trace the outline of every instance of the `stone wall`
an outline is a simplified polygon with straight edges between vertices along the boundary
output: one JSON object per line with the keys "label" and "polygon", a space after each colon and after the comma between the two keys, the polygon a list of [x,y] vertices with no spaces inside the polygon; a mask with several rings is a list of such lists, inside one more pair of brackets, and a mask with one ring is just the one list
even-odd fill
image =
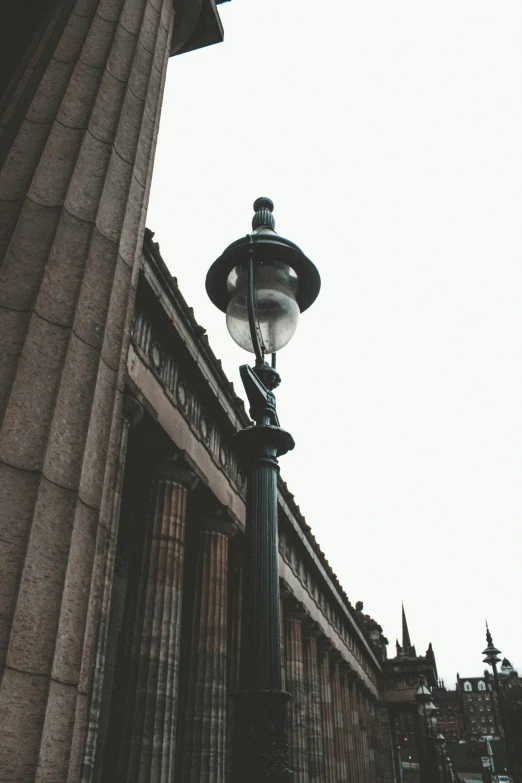
{"label": "stone wall", "polygon": [[93,686],[93,673],[103,668],[114,562],[122,472],[132,414],[122,408],[127,359],[165,75],[170,54],[220,40],[222,33],[214,3],[206,0],[45,0],[2,4],[0,23],[2,40],[10,38],[1,55],[10,59],[1,81],[0,112],[0,506],[1,571],[0,614],[0,774],[3,781],[77,781],[83,775],[87,748],[94,746],[89,716],[103,694]]}

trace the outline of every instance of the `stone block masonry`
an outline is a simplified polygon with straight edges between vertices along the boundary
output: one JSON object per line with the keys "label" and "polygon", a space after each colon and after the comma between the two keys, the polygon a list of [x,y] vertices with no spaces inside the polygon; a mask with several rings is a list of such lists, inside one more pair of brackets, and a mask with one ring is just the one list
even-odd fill
{"label": "stone block masonry", "polygon": [[174,18],[173,0],[79,0],[75,3],[60,2],[45,34],[53,49],[35,50],[29,76],[23,72],[2,117],[2,137],[13,139],[0,171],[0,332],[4,341],[0,371],[0,467],[3,556],[0,639],[0,768],[5,781],[77,781],[87,725],[89,681],[99,620],[120,440],[120,417],[126,359],[162,95]]}

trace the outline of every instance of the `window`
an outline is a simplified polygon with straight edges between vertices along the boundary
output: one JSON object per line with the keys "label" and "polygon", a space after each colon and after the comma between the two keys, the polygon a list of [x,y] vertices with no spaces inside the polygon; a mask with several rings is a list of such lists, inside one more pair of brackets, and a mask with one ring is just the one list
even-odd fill
{"label": "window", "polygon": [[486,686],[484,682],[485,681],[479,681],[478,684],[478,690],[480,691],[484,691],[486,690]]}
{"label": "window", "polygon": [[472,686],[470,682],[468,681],[465,682],[463,687],[465,692],[471,692],[472,690]]}

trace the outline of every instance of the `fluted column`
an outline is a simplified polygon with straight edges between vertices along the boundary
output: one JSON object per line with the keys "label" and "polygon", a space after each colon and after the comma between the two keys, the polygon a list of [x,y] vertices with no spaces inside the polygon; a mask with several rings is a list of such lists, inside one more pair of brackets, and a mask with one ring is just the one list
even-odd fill
{"label": "fluted column", "polygon": [[352,670],[346,665],[342,667],[341,678],[341,689],[343,705],[343,710],[346,738],[347,764],[350,783],[357,783],[358,779],[357,765],[354,721],[352,697],[351,692],[351,682],[353,675]]}
{"label": "fluted column", "polygon": [[173,0],[79,0],[75,3],[56,3],[59,25],[31,64],[36,66],[27,80],[24,72],[8,111],[10,146],[0,170],[0,330],[5,346],[0,371],[0,536],[3,542],[0,641],[0,667],[4,668],[0,692],[0,767],[4,780],[60,782],[79,778],[88,720],[88,695],[94,660],[94,643],[103,596],[114,480],[116,476],[126,357],[163,88],[174,18]]}
{"label": "fluted column", "polygon": [[358,678],[355,682],[355,702],[357,706],[356,742],[358,747],[359,774],[361,783],[366,783],[366,769],[367,765],[366,758],[365,735],[365,727],[362,703],[362,686],[361,682]]}
{"label": "fluted column", "polygon": [[189,677],[181,780],[185,783],[225,783],[227,715],[227,595],[229,538],[237,528],[227,517],[225,513],[217,514],[200,520],[197,544],[197,561],[195,575]]}
{"label": "fluted column", "polygon": [[335,737],[337,780],[349,783],[349,775],[347,755],[347,734],[345,728],[341,690],[340,669],[340,656],[334,656],[331,669],[332,675],[332,689]]}
{"label": "fluted column", "polygon": [[285,609],[283,597],[280,597],[280,644],[281,666],[281,682],[283,690],[287,690],[286,685],[286,661],[285,638]]}
{"label": "fluted column", "polygon": [[361,739],[360,717],[357,693],[357,682],[355,674],[351,674],[349,684],[349,697],[351,721],[351,730],[353,745],[352,768],[354,779],[354,783],[364,783],[363,768],[363,753]]}
{"label": "fluted column", "polygon": [[374,783],[378,783],[377,758],[377,731],[375,709],[372,699],[368,697],[367,702],[368,727],[369,749],[370,759],[371,779]]}
{"label": "fluted column", "polygon": [[244,570],[244,557],[237,555],[230,559],[229,576],[229,608],[228,641],[227,661],[228,675],[227,680],[229,693],[235,693],[239,686],[239,675],[241,640],[242,593]]}
{"label": "fluted column", "polygon": [[308,783],[307,714],[305,690],[303,650],[302,625],[304,614],[288,605],[285,609],[286,671],[286,688],[292,695],[292,699],[289,703],[288,712],[288,730],[291,767],[293,771],[293,782],[298,783]]}
{"label": "fluted column", "polygon": [[319,643],[319,671],[321,703],[321,712],[323,732],[323,742],[325,777],[325,783],[337,783],[335,737],[332,694],[330,664],[329,645],[321,640]]}
{"label": "fluted column", "polygon": [[303,649],[306,695],[308,766],[310,783],[319,783],[324,781],[324,764],[323,733],[321,709],[321,694],[320,689],[317,640],[320,632],[310,623],[305,623],[303,627]]}
{"label": "fluted column", "polygon": [[129,394],[125,394],[122,415],[122,425],[117,474],[114,490],[108,537],[108,544],[99,627],[97,635],[95,660],[87,736],[82,767],[82,783],[90,783],[93,776],[98,736],[103,688],[113,672],[108,672],[106,663],[108,634],[113,586],[115,558],[121,503],[121,497],[129,433],[130,429],[138,425],[143,415],[143,407]]}
{"label": "fluted column", "polygon": [[125,718],[117,778],[128,783],[150,783],[158,781],[173,781],[176,731],[176,703],[178,684],[180,649],[180,637],[187,492],[194,487],[197,480],[192,472],[177,461],[165,461],[158,469],[152,488],[148,524],[151,530],[149,547],[144,554],[138,604],[141,608],[133,642],[130,683],[125,708]]}
{"label": "fluted column", "polygon": [[369,747],[369,742],[367,702],[366,690],[362,687],[360,690],[359,706],[360,714],[361,736],[363,752],[364,766],[364,777],[365,781],[371,782],[371,769]]}
{"label": "fluted column", "polygon": [[388,705],[379,703],[377,706],[377,716],[379,728],[379,755],[378,778],[379,783],[396,783],[400,776],[397,746],[396,720]]}

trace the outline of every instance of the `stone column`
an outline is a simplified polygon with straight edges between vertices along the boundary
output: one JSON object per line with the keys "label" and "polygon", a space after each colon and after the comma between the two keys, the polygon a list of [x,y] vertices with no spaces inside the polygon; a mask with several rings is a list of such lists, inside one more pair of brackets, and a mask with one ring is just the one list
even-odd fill
{"label": "stone column", "polygon": [[303,641],[306,694],[308,750],[308,766],[310,783],[323,783],[325,776],[324,767],[323,730],[321,710],[321,697],[319,677],[317,640],[319,631],[310,624],[305,624],[303,628]]}
{"label": "stone column", "polygon": [[112,511],[112,488],[116,477],[126,357],[162,95],[174,18],[173,0],[81,0],[55,4],[61,23],[35,56],[30,77],[24,72],[8,110],[10,145],[0,170],[0,328],[4,343],[0,373],[0,435],[1,537],[3,542],[0,641],[0,667],[4,670],[0,691],[0,769],[5,780],[59,782],[79,779],[88,721],[88,700],[108,549],[107,535]]}
{"label": "stone column", "polygon": [[380,745],[379,746],[379,755],[380,759],[378,781],[384,783],[396,783],[400,778],[400,773],[397,746],[396,723],[395,716],[391,713],[388,705],[378,703],[377,708],[377,717],[379,728]]}
{"label": "stone column", "polygon": [[117,779],[123,781],[145,783],[160,781],[173,781],[176,737],[176,701],[178,685],[186,509],[187,492],[195,486],[197,480],[193,473],[176,460],[164,462],[159,468],[152,489],[148,523],[151,530],[151,539],[144,553],[141,579],[138,597],[138,616],[132,648],[131,672],[125,707],[125,715]]}
{"label": "stone column", "polygon": [[286,661],[285,638],[285,610],[283,597],[281,595],[280,600],[280,640],[281,662],[281,681],[283,690],[287,690],[286,685]]}
{"label": "stone column", "polygon": [[331,649],[329,644],[322,639],[319,643],[319,669],[321,704],[321,711],[323,734],[323,743],[325,778],[324,776],[325,783],[337,783],[335,736],[331,679],[329,650]]}
{"label": "stone column", "polygon": [[377,729],[374,703],[372,698],[368,696],[367,701],[368,729],[369,749],[371,774],[371,779],[374,783],[378,783],[379,778],[377,770],[377,756],[376,752],[377,748]]}
{"label": "stone column", "polygon": [[98,736],[102,695],[105,683],[109,687],[106,663],[107,645],[116,550],[121,504],[121,498],[129,433],[130,429],[136,426],[142,420],[143,408],[130,394],[125,394],[122,415],[122,427],[116,481],[114,489],[108,536],[108,544],[106,566],[103,584],[103,592],[100,619],[96,643],[95,660],[89,714],[89,721],[82,770],[82,783],[90,783],[93,776]]}
{"label": "stone column", "polygon": [[197,560],[195,576],[188,690],[181,780],[185,783],[225,783],[227,717],[227,608],[228,555],[229,539],[236,531],[236,525],[222,512],[200,520],[197,545]]}
{"label": "stone column", "polygon": [[344,667],[341,676],[341,684],[343,703],[344,720],[346,729],[347,756],[350,783],[357,783],[358,777],[355,736],[353,706],[351,692],[351,682],[353,673],[348,667]]}
{"label": "stone column", "polygon": [[341,691],[340,668],[341,656],[335,655],[333,660],[331,669],[332,675],[332,690],[336,755],[337,780],[349,783],[349,778],[347,754],[347,733],[345,729]]}
{"label": "stone column", "polygon": [[304,613],[288,605],[285,609],[286,671],[286,689],[293,695],[288,707],[288,731],[290,755],[290,765],[293,772],[292,780],[296,783],[308,783],[309,779],[308,772],[307,725],[307,711],[305,693],[302,627]]}
{"label": "stone column", "polygon": [[357,722],[355,727],[356,739],[358,750],[357,754],[358,758],[359,775],[361,783],[366,783],[366,753],[364,732],[365,728],[362,706],[362,685],[360,680],[356,679],[354,684],[356,711],[356,716]]}
{"label": "stone column", "polygon": [[363,750],[361,736],[361,727],[357,687],[357,682],[356,675],[352,673],[349,689],[350,703],[352,722],[352,728],[354,751],[353,757],[354,761],[353,767],[354,775],[354,780],[357,783],[365,783],[364,778]]}
{"label": "stone column", "polygon": [[366,740],[368,764],[368,780],[372,783],[376,783],[375,755],[374,748],[374,727],[372,713],[372,707],[370,699],[370,695],[368,691],[363,692],[364,702],[366,734]]}
{"label": "stone column", "polygon": [[372,779],[371,769],[369,741],[369,724],[367,706],[367,696],[365,688],[363,686],[360,690],[359,706],[360,714],[361,736],[363,750],[364,768],[364,776],[365,780],[371,783]]}
{"label": "stone column", "polygon": [[229,611],[228,634],[227,663],[228,672],[227,679],[227,685],[229,693],[235,693],[239,686],[239,674],[241,639],[242,590],[244,566],[244,557],[237,555],[230,559],[229,568]]}

